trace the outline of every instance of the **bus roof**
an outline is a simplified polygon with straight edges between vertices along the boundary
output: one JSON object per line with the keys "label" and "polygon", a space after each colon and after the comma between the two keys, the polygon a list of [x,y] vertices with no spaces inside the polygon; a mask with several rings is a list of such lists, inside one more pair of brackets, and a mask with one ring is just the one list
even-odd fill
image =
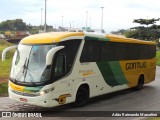
{"label": "bus roof", "polygon": [[150,41],[147,41],[136,39],[131,38],[121,37],[113,35],[106,35],[106,39],[107,37],[110,41],[115,42],[119,42],[132,43],[145,44],[150,44],[153,45],[151,44],[155,45],[155,43]]}
{"label": "bus roof", "polygon": [[83,38],[84,34],[83,32],[47,32],[49,33],[44,33],[32,35],[27,37],[23,38],[20,43],[25,44],[47,44],[59,42],[64,39],[70,37],[72,37],[77,36],[75,37],[82,36]]}
{"label": "bus roof", "polygon": [[[97,38],[95,39],[99,40],[109,41],[116,42],[121,42],[130,43],[147,44],[153,44],[153,45],[156,43],[147,41],[140,40],[129,38],[121,37],[114,35],[99,34],[91,33],[75,32],[49,32],[47,33],[43,33],[29,36],[22,39],[20,43],[25,44],[49,44],[58,42],[63,41],[69,39],[79,39],[77,38],[82,39],[85,37]],[[91,38],[90,40],[92,40]]]}

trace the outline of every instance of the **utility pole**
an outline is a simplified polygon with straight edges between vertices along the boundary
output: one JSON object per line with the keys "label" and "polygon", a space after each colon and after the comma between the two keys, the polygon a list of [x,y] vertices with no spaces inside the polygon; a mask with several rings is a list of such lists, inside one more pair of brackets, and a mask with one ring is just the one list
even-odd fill
{"label": "utility pole", "polygon": [[88,17],[88,11],[86,11],[86,29],[87,31],[87,27]]}
{"label": "utility pole", "polygon": [[90,18],[90,30],[91,28],[91,16]]}
{"label": "utility pole", "polygon": [[63,15],[62,17],[62,29],[63,27]]}
{"label": "utility pole", "polygon": [[43,30],[42,23],[42,15],[43,11],[42,13],[43,9],[41,7],[41,26],[40,30]]}
{"label": "utility pole", "polygon": [[103,32],[103,8],[105,7],[101,7],[102,11],[101,24],[101,32]]}
{"label": "utility pole", "polygon": [[70,21],[69,25],[70,23],[70,32],[72,27],[71,22]]}
{"label": "utility pole", "polygon": [[73,30],[75,28],[74,23],[74,19],[73,22]]}
{"label": "utility pole", "polygon": [[47,22],[46,24],[47,14],[47,2],[46,4],[47,0],[45,0],[45,19],[44,28],[44,32],[48,31],[46,29],[46,28]]}

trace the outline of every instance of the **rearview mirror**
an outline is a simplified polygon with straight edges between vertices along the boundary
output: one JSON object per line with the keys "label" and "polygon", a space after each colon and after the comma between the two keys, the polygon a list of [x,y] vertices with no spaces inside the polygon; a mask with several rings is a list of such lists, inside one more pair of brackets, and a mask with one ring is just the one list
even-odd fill
{"label": "rearview mirror", "polygon": [[46,56],[46,65],[51,65],[52,63],[53,57],[56,52],[64,48],[64,46],[57,46],[59,47],[55,47],[50,50],[49,51]]}

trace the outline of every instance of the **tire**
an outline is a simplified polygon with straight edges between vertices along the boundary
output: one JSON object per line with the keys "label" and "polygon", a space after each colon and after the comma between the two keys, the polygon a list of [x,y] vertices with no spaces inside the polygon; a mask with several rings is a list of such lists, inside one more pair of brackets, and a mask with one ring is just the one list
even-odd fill
{"label": "tire", "polygon": [[81,107],[87,104],[87,103],[89,99],[89,91],[85,86],[84,88],[83,86],[79,88],[76,95],[76,99],[74,103],[73,102],[72,106],[77,107]]}
{"label": "tire", "polygon": [[138,80],[137,86],[134,88],[137,90],[141,90],[143,88],[144,82],[144,77],[145,76],[141,75]]}

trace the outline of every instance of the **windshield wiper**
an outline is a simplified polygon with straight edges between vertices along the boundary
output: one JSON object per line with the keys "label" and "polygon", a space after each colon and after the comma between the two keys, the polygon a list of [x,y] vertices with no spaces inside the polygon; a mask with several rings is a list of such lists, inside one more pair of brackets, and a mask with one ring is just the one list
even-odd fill
{"label": "windshield wiper", "polygon": [[26,59],[23,66],[22,66],[21,70],[20,70],[15,78],[16,81],[19,77],[20,77],[23,72],[24,75],[24,73],[27,68],[26,61],[27,63],[28,58],[26,58]]}
{"label": "windshield wiper", "polygon": [[[27,57],[25,61],[25,62],[22,68],[23,68],[23,74],[26,69],[27,69],[28,65],[28,61],[29,61]],[[26,65],[26,63],[27,63],[27,64]]]}

